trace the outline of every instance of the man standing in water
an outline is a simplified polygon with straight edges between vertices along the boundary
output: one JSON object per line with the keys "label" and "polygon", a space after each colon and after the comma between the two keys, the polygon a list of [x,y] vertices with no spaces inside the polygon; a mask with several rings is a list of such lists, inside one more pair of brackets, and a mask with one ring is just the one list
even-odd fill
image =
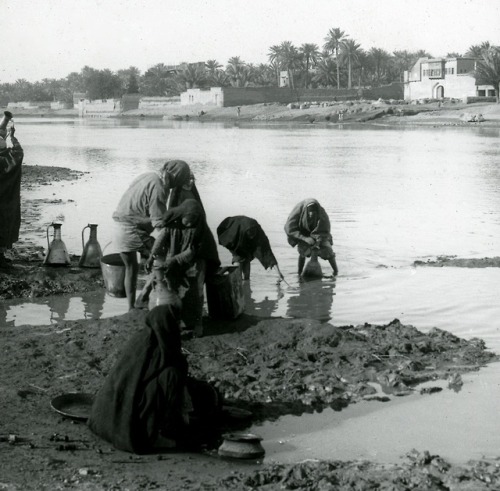
{"label": "man standing in water", "polygon": [[13,125],[9,131],[10,136],[12,143],[12,147],[8,149],[6,140],[7,136],[7,131],[0,132],[0,268],[5,268],[10,266],[10,259],[5,258],[5,250],[12,248],[13,244],[19,239],[19,233],[21,218],[20,189],[22,170],[22,164],[24,153],[22,148],[15,136],[15,129]]}
{"label": "man standing in water", "polygon": [[125,290],[128,302],[129,310],[134,308],[136,296],[138,269],[137,253],[148,254],[154,240],[152,236],[162,225],[169,195],[171,189],[181,187],[189,181],[190,175],[190,168],[186,162],[179,160],[173,160],[165,163],[160,172],[151,172],[140,175],[132,183],[122,197],[113,216],[115,222],[114,239],[115,248],[119,251],[125,266]]}

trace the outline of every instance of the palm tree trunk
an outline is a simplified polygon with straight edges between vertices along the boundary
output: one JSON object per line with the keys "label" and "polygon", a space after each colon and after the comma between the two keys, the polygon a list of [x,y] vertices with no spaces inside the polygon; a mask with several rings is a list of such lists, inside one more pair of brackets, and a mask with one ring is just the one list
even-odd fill
{"label": "palm tree trunk", "polygon": [[337,89],[340,90],[340,71],[338,55],[338,47],[337,45],[335,49],[336,55],[336,60],[337,78]]}
{"label": "palm tree trunk", "polygon": [[349,56],[348,63],[348,88],[351,89],[352,85],[352,73],[351,60]]}

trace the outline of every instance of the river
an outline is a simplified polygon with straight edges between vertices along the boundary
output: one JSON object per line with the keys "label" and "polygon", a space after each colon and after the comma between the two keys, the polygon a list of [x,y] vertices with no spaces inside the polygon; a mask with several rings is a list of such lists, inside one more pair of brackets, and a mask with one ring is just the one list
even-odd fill
{"label": "river", "polygon": [[[258,220],[267,234],[289,286],[277,283],[277,275],[253,262],[251,283],[246,286],[247,312],[261,316],[310,317],[329,321],[337,325],[391,322],[395,317],[422,330],[439,327],[466,338],[481,337],[493,351],[500,352],[500,268],[465,269],[413,267],[414,260],[434,259],[442,254],[474,259],[497,256],[500,250],[500,129],[433,127],[336,126],[327,128],[306,124],[261,126],[151,120],[80,120],[24,118],[16,122],[17,136],[24,147],[26,164],[61,166],[89,173],[76,182],[61,182],[32,191],[26,198],[47,197],[47,193],[68,203],[49,205],[42,210],[42,222],[63,221],[62,235],[70,253],[81,254],[81,229],[89,223],[98,223],[98,238],[106,253],[113,252],[110,217],[121,195],[135,175],[158,168],[166,159],[185,159],[193,169],[212,232],[226,216],[245,214]],[[311,196],[317,199],[329,213],[340,275],[336,279],[299,283],[296,272],[298,252],[288,245],[283,229],[287,216],[297,202]],[[63,319],[94,318],[125,313],[126,301],[101,294],[6,302],[5,322],[10,325],[54,323]],[[488,417],[482,428],[487,435],[499,429],[495,418]],[[489,383],[495,384],[495,402],[499,399],[496,368]],[[231,255],[219,246],[222,262],[228,264]],[[46,247],[44,235],[29,237]],[[328,263],[322,264],[325,274],[330,271]]]}

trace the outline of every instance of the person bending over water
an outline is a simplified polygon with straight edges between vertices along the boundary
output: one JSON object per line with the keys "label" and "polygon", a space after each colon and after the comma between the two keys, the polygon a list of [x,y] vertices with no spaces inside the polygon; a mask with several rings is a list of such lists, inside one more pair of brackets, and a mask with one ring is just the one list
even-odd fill
{"label": "person bending over water", "polygon": [[232,263],[238,263],[242,271],[243,279],[248,280],[250,277],[251,261],[256,257],[265,269],[276,267],[280,278],[283,279],[283,275],[280,272],[276,258],[273,253],[267,236],[260,225],[255,219],[245,216],[234,216],[225,218],[219,225],[217,229],[218,240],[220,244],[229,250],[232,254]]}
{"label": "person bending over water", "polygon": [[332,238],[329,218],[326,212],[316,199],[305,199],[297,204],[293,209],[286,222],[285,227],[288,243],[293,247],[297,246],[299,254],[298,265],[298,274],[301,275],[303,271],[306,257],[313,257],[318,256],[328,261],[333,269],[333,274],[337,275],[338,271],[335,254],[332,248],[333,242]]}
{"label": "person bending over water", "polygon": [[182,186],[188,182],[190,177],[190,169],[186,162],[178,160],[166,162],[159,173],[151,172],[140,175],[132,183],[122,197],[113,216],[115,224],[113,242],[120,255],[125,266],[125,288],[129,309],[134,308],[136,294],[138,270],[137,252],[147,256],[154,239],[150,236],[161,227],[162,219],[166,211],[168,198],[171,190]]}

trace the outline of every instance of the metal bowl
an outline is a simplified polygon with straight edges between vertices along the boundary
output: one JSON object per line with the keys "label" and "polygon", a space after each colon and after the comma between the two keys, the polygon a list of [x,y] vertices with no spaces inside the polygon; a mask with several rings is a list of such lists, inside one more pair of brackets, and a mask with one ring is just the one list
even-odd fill
{"label": "metal bowl", "polygon": [[81,421],[86,421],[90,415],[91,408],[95,397],[91,394],[85,393],[67,393],[56,397],[51,400],[51,408],[66,418]]}
{"label": "metal bowl", "polygon": [[223,457],[227,457],[241,459],[257,459],[263,457],[266,452],[260,443],[262,439],[260,436],[250,433],[230,433],[223,435],[224,440],[218,450],[218,454]]}

